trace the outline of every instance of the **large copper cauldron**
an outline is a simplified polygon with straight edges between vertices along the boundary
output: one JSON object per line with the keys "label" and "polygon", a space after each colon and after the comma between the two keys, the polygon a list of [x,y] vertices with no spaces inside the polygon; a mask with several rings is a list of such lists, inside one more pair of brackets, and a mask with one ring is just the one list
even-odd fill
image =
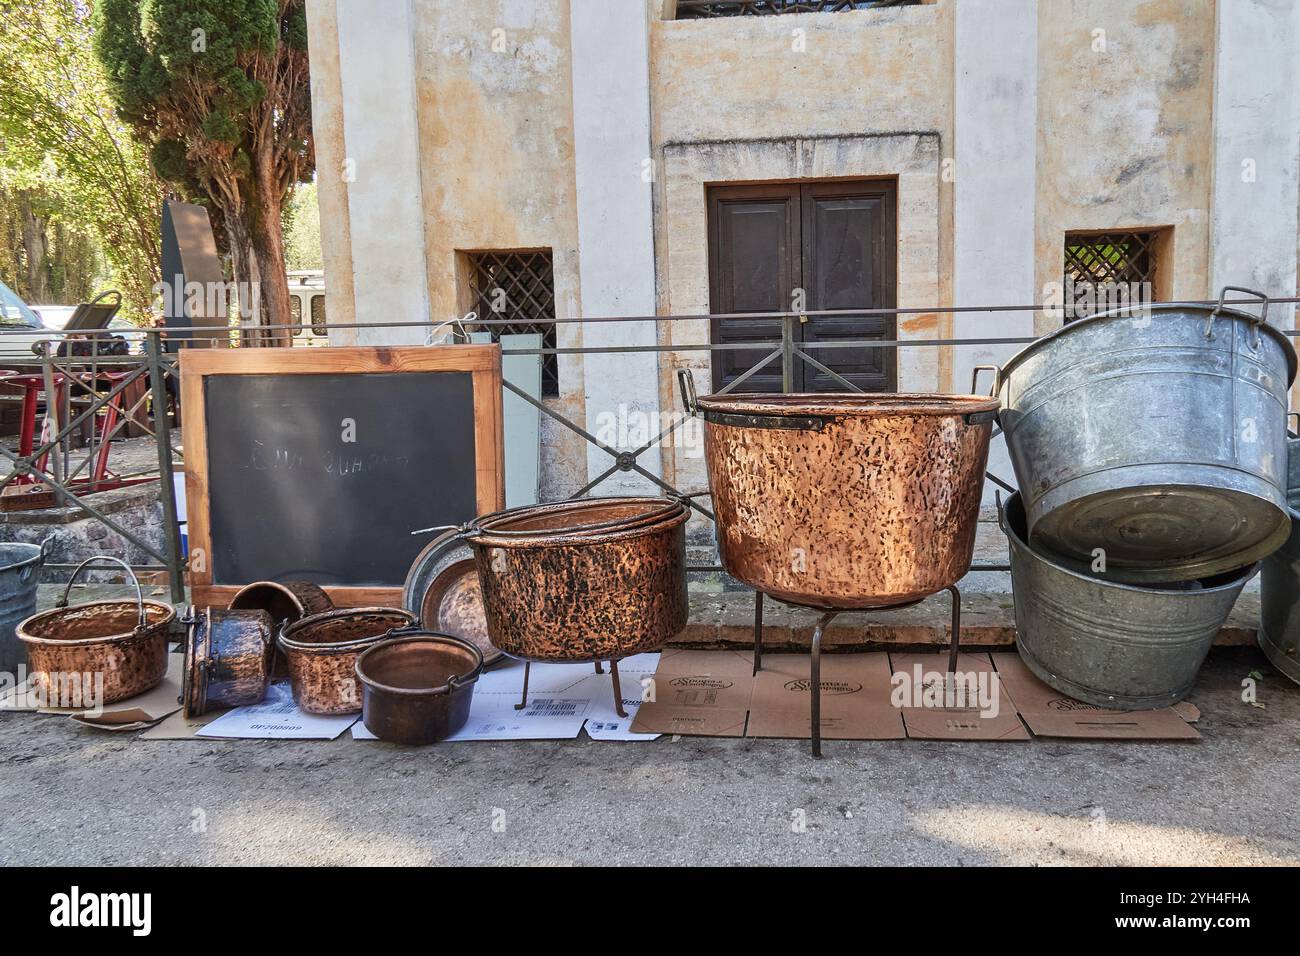
{"label": "large copper cauldron", "polygon": [[478,519],[464,532],[474,548],[490,642],[509,656],[529,661],[578,662],[613,660],[657,648],[686,625],[688,611],[685,566],[685,526],[688,508],[678,500],[651,497],[589,499],[514,509]]}
{"label": "large copper cauldron", "polygon": [[888,607],[915,601],[952,585],[968,571],[971,561],[989,444],[997,399],[970,395],[904,394],[726,394],[695,399],[686,395],[704,419],[705,452],[722,564],[733,577],[784,602],[830,609]]}

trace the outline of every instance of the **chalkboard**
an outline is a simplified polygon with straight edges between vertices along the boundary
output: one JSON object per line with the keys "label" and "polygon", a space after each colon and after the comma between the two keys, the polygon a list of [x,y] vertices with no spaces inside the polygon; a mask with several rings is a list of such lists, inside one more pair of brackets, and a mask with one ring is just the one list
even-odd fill
{"label": "chalkboard", "polygon": [[191,553],[190,580],[196,603],[219,606],[244,584],[260,580],[309,581],[323,586],[340,606],[398,601],[408,569],[430,536],[412,536],[412,530],[459,523],[501,507],[504,493],[501,439],[500,347],[469,345],[428,348],[343,348],[184,350],[181,358],[187,493]]}
{"label": "chalkboard", "polygon": [[476,515],[473,396],[470,372],[365,375],[213,376],[205,382],[214,584],[237,584],[260,580],[304,580],[336,586],[401,586],[412,562],[428,540],[410,535],[416,529],[468,521]]}

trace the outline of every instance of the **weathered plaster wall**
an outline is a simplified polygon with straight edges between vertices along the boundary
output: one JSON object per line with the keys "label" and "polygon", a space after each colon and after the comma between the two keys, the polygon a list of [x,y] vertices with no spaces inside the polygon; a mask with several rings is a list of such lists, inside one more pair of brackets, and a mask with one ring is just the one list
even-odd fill
{"label": "weathered plaster wall", "polygon": [[[1172,245],[1161,258],[1158,292],[1173,298],[1202,298],[1209,294],[1209,209],[1213,167],[1212,109],[1215,67],[1215,4],[1209,0],[1038,0],[1038,161],[1035,264],[1039,288],[1061,279],[1063,242],[1066,231],[1173,226]],[[1058,326],[1061,318],[1040,313],[1035,323],[1040,334]]]}
{"label": "weathered plaster wall", "polygon": [[[461,315],[466,307],[457,268],[457,251],[547,249],[553,250],[557,317],[563,319],[580,315],[568,1],[564,0],[477,0],[473,3],[417,2],[415,34],[429,296],[435,321]],[[586,452],[578,436],[543,415],[543,496],[571,495],[586,482]],[[559,355],[560,396],[552,406],[580,424],[584,421],[583,366],[579,356]],[[575,347],[582,343],[578,326],[558,326],[558,347]]]}
{"label": "weathered plaster wall", "polygon": [[[925,307],[950,301],[952,185],[940,174],[951,140],[952,6],[944,3],[884,10],[698,21],[651,21],[651,89],[653,142],[656,164],[656,236],[659,312],[689,316],[708,312],[705,188],[711,183],[876,176],[899,178],[899,308]],[[900,351],[900,389],[944,389],[951,373],[943,350],[926,347]],[[706,352],[665,352],[661,364],[661,406],[677,408],[672,368],[693,367],[702,390],[706,385]],[[929,313],[900,317],[900,338],[941,338],[951,329],[948,319]],[[666,470],[684,489],[704,486],[699,459],[665,448]],[[707,342],[706,322],[662,323],[659,338],[664,345]]]}

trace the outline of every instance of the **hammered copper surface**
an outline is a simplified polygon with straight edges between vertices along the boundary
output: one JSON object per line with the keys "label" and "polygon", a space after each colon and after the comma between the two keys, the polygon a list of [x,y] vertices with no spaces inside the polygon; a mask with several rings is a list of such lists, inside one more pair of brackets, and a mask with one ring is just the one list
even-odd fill
{"label": "hammered copper surface", "polygon": [[102,601],[51,610],[30,617],[17,626],[18,637],[27,645],[29,673],[38,692],[51,700],[58,689],[51,680],[51,675],[103,675],[103,705],[132,697],[151,689],[162,681],[167,667],[167,639],[169,626],[175,615],[171,606],[152,601],[143,601],[146,625],[137,630],[140,606],[134,601]]}
{"label": "hammered copper surface", "polygon": [[433,583],[426,595],[419,614],[419,620],[432,629],[469,640],[477,646],[483,655],[486,664],[501,658],[502,652],[491,644],[483,604],[482,593],[475,560],[457,562],[448,568]]}
{"label": "hammered copper surface", "polygon": [[274,657],[273,624],[271,617],[263,610],[225,610],[209,608],[196,614],[188,629],[181,697],[186,718],[198,716],[216,707],[233,707],[258,703],[264,699],[269,681]]}
{"label": "hammered copper surface", "polygon": [[[705,450],[722,563],[731,576],[783,601],[826,608],[886,607],[916,600],[956,583],[970,566],[996,400],[974,396],[888,394],[884,395],[770,395],[712,396],[698,400],[705,417]],[[779,427],[796,415],[795,427]]]}
{"label": "hammered copper surface", "polygon": [[666,515],[648,523],[619,506],[612,512],[597,498],[576,509],[574,501],[564,505],[575,526],[596,524],[612,518],[629,522],[628,528],[573,535],[560,528],[517,536],[499,534],[519,530],[491,515],[481,520],[491,530],[471,539],[475,552],[490,643],[512,657],[528,660],[577,662],[615,659],[657,648],[687,624],[685,541],[686,506],[668,499],[647,499],[643,515],[652,511]]}
{"label": "hammered copper surface", "polygon": [[463,727],[468,718],[474,684],[483,668],[483,657],[474,644],[461,638],[430,632],[380,642],[360,655],[356,664],[356,674],[363,687],[363,724],[380,739],[402,744],[426,744],[441,740]]}
{"label": "hammered copper surface", "polygon": [[346,714],[359,712],[363,707],[355,673],[355,663],[359,654],[388,636],[389,631],[410,627],[416,622],[414,616],[400,609],[372,608],[340,609],[306,617],[284,628],[277,642],[287,658],[292,692],[295,701],[304,712],[319,714]]}

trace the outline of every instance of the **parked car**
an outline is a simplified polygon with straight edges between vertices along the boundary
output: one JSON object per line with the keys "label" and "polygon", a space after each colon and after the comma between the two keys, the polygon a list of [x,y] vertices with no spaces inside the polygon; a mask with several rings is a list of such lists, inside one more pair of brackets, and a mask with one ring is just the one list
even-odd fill
{"label": "parked car", "polygon": [[32,362],[34,354],[33,345],[56,337],[50,334],[54,329],[44,321],[40,315],[7,286],[0,282],[0,368],[23,362]]}

